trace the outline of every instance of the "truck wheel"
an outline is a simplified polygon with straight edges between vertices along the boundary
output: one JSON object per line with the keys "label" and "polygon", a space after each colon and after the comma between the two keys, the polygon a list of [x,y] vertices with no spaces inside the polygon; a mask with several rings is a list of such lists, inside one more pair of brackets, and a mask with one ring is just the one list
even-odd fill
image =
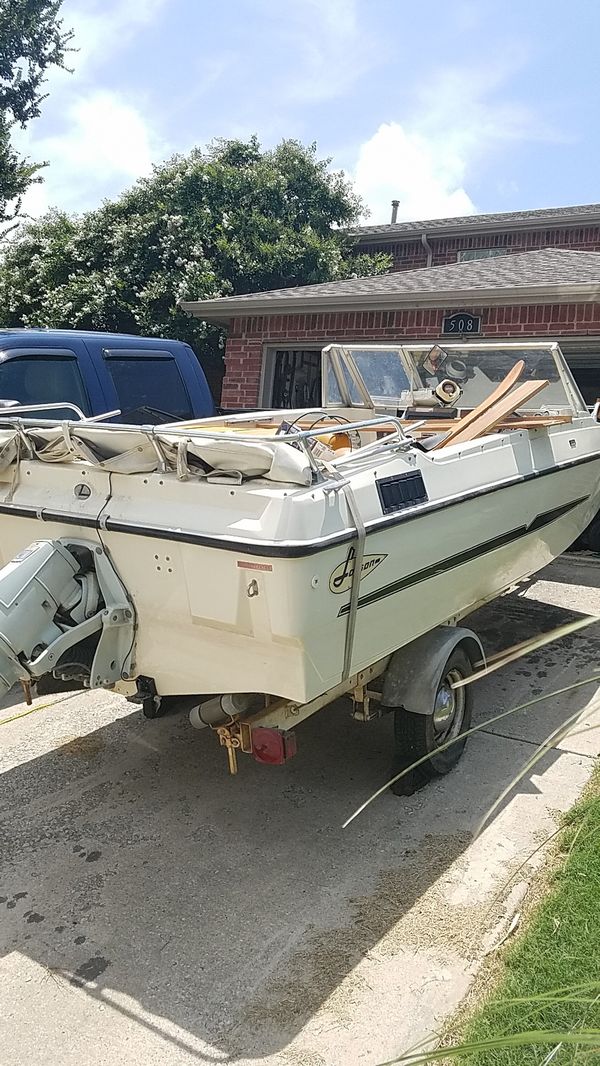
{"label": "truck wheel", "polygon": [[399,706],[394,713],[394,736],[395,754],[391,773],[392,777],[428,754],[429,759],[390,786],[395,795],[410,795],[422,787],[432,778],[448,773],[458,763],[466,743],[466,738],[458,740],[448,748],[442,751],[436,750],[443,744],[456,737],[460,737],[470,727],[473,699],[471,685],[454,689],[450,686],[455,682],[473,673],[472,664],[465,650],[458,645],[451,653],[441,673],[439,682],[433,701],[432,714],[412,713]]}

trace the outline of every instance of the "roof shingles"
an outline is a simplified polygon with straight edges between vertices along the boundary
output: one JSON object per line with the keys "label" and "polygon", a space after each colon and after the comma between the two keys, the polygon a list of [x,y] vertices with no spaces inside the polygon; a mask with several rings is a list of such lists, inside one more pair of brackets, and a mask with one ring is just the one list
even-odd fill
{"label": "roof shingles", "polygon": [[385,274],[373,277],[350,279],[319,284],[273,290],[200,302],[207,306],[219,306],[225,314],[229,305],[247,305],[251,310],[253,303],[293,301],[304,303],[320,297],[363,297],[394,294],[445,293],[469,290],[509,290],[523,286],[544,288],[550,285],[600,283],[600,252],[573,251],[560,249],[548,249],[500,257]]}
{"label": "roof shingles", "polygon": [[556,225],[581,224],[583,220],[600,224],[600,203],[574,206],[501,213],[475,214],[468,216],[443,218],[420,221],[402,221],[394,223],[355,227],[349,231],[354,236],[358,236],[363,243],[373,238],[381,237],[400,240],[404,238],[417,237],[424,233],[438,233],[442,234],[446,231],[456,232],[462,229],[470,232],[474,229],[489,231],[495,228],[517,228],[521,226],[539,228]]}

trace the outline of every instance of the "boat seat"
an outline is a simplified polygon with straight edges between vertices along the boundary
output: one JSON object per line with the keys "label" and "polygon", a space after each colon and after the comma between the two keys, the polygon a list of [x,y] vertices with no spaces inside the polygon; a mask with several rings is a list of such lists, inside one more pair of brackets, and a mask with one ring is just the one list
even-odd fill
{"label": "boat seat", "polygon": [[[465,443],[489,433],[549,384],[548,380],[538,380],[522,383],[486,410],[476,409],[471,414],[478,412],[476,419],[468,416],[459,421],[455,429],[451,430],[438,447],[443,448],[450,444]],[[514,428],[519,428],[519,422],[514,422]],[[464,424],[468,418],[468,425]]]}

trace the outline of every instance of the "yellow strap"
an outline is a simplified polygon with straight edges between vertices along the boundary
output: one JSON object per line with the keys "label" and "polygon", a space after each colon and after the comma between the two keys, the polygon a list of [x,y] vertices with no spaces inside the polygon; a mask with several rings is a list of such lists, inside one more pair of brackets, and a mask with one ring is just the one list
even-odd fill
{"label": "yellow strap", "polygon": [[78,691],[56,700],[31,708],[0,721],[0,726],[2,726],[39,711],[45,710],[57,705],[67,700],[72,698],[76,695],[80,694],[80,689]]}

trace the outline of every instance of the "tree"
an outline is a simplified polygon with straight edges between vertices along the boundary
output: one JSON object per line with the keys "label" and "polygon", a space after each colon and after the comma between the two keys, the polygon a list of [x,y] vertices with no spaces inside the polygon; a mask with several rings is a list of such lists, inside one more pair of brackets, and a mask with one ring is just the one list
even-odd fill
{"label": "tree", "polygon": [[10,142],[11,129],[16,125],[23,127],[40,113],[40,106],[46,95],[42,91],[46,73],[50,67],[64,67],[65,56],[73,36],[70,31],[64,31],[62,23],[58,16],[62,0],[0,0],[0,223],[16,218],[19,213],[23,195],[32,181],[41,180],[39,173],[44,164],[36,164],[20,157]]}
{"label": "tree", "polygon": [[214,380],[222,364],[223,332],[185,315],[177,306],[181,299],[207,298],[331,280],[355,273],[380,273],[390,266],[386,255],[353,257],[348,228],[359,219],[363,206],[344,175],[328,171],[329,160],[317,160],[316,149],[289,140],[264,152],[255,137],[246,142],[221,140],[155,167],[152,176],[142,179],[120,197],[76,219],[56,211],[28,225],[6,251],[0,275],[0,324],[101,329],[182,338],[194,347]]}

